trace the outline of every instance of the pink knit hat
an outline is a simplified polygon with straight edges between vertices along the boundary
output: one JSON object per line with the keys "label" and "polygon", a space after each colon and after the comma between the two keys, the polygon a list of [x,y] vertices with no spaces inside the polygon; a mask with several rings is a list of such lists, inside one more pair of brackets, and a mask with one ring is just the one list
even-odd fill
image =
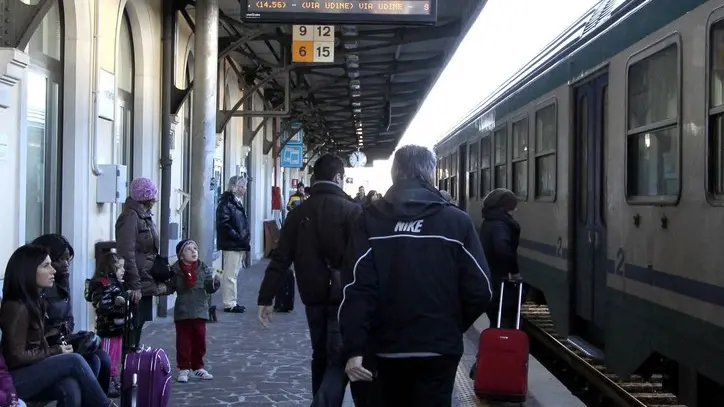
{"label": "pink knit hat", "polygon": [[157,189],[153,181],[147,178],[136,178],[131,182],[130,187],[130,197],[134,200],[140,202],[144,202],[148,201],[155,200],[157,196]]}

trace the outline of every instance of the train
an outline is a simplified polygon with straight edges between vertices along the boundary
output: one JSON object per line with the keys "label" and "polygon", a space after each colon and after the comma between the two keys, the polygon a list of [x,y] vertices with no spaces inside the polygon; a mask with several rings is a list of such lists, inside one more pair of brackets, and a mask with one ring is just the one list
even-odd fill
{"label": "train", "polygon": [[484,99],[433,147],[438,161],[436,180],[438,188],[447,190],[478,225],[482,220],[482,201],[493,188],[508,188],[518,196],[519,206],[514,216],[522,226],[518,258],[522,276],[538,299],[549,306],[558,333],[588,354],[600,359],[608,371],[621,376],[662,374],[666,388],[691,407],[724,405],[724,215],[724,0],[601,0],[550,43],[538,55]]}

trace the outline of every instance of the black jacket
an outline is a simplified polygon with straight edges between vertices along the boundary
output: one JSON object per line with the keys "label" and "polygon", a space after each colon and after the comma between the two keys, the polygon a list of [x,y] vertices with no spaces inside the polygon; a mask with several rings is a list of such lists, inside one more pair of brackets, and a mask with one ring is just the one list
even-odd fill
{"label": "black jacket", "polygon": [[[520,234],[520,226],[514,218],[500,208],[483,210],[483,221],[480,230],[480,238],[491,272],[492,282],[496,300],[496,307],[500,288],[501,280],[510,274],[519,274],[519,269],[517,252]],[[516,297],[506,294],[504,308],[517,307]]]}
{"label": "black jacket", "polygon": [[220,196],[216,212],[216,222],[217,244],[218,249],[224,251],[250,251],[250,231],[247,216],[244,208],[241,204],[231,192],[226,191]]}
{"label": "black jacket", "polygon": [[485,310],[492,295],[485,257],[472,221],[466,213],[448,204],[436,189],[419,181],[410,181],[393,185],[382,200],[377,201],[367,209],[361,217],[351,241],[343,276],[344,298],[338,314],[346,357],[364,355],[366,343],[377,353],[432,353],[444,355],[461,355],[463,351],[462,335]]}
{"label": "black jacket", "polygon": [[56,273],[53,287],[45,289],[42,294],[43,303],[46,313],[45,325],[46,329],[46,337],[51,344],[59,343],[60,338],[60,334],[67,335],[73,332],[75,328],[70,295],[69,282],[69,273]]}
{"label": "black jacket", "polygon": [[288,215],[282,229],[278,247],[274,250],[259,292],[258,305],[270,305],[279,287],[286,278],[288,269],[293,263],[301,300],[306,305],[321,305],[329,303],[330,287],[330,269],[341,269],[352,226],[362,210],[340,187],[330,182],[318,181],[313,185],[310,197]]}
{"label": "black jacket", "polygon": [[123,284],[114,278],[103,278],[98,281],[92,281],[89,288],[91,295],[92,304],[96,311],[96,332],[99,336],[105,338],[123,335],[123,325],[125,313],[125,306],[116,304],[115,302],[117,297],[124,297],[124,293]]}

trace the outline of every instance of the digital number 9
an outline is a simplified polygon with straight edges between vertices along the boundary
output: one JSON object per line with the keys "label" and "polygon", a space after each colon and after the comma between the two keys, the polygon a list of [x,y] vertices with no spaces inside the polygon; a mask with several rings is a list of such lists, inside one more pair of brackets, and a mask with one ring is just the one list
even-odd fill
{"label": "digital number 9", "polygon": [[299,27],[299,32],[300,36],[306,36],[307,34],[307,27],[303,25]]}

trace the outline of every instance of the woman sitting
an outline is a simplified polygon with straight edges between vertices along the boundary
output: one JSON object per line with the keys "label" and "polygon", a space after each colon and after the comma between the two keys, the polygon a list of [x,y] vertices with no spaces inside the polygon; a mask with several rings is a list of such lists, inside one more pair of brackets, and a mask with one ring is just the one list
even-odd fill
{"label": "woman sitting", "polygon": [[[32,244],[41,246],[49,252],[52,265],[56,272],[55,277],[55,282],[52,287],[43,290],[42,296],[45,313],[46,338],[50,346],[61,344],[61,335],[68,336],[74,332],[75,326],[73,317],[69,282],[70,278],[70,263],[74,254],[73,248],[65,237],[59,234],[46,234],[35,239]],[[118,390],[115,386],[109,389],[111,374],[111,362],[108,353],[101,348],[85,356],[88,363],[97,378],[101,388],[109,392],[109,397],[118,397]]]}
{"label": "woman sitting", "polygon": [[7,264],[3,289],[3,297],[0,307],[0,326],[3,336],[2,345],[3,353],[17,392],[17,396],[29,402],[38,401],[44,402],[57,401],[57,407],[103,407],[115,405],[108,398],[96,379],[86,360],[73,352],[72,346],[64,344],[49,346],[45,337],[44,313],[41,302],[40,291],[54,286],[55,273],[47,250],[42,247],[34,245],[24,245],[17,249],[11,256]]}

